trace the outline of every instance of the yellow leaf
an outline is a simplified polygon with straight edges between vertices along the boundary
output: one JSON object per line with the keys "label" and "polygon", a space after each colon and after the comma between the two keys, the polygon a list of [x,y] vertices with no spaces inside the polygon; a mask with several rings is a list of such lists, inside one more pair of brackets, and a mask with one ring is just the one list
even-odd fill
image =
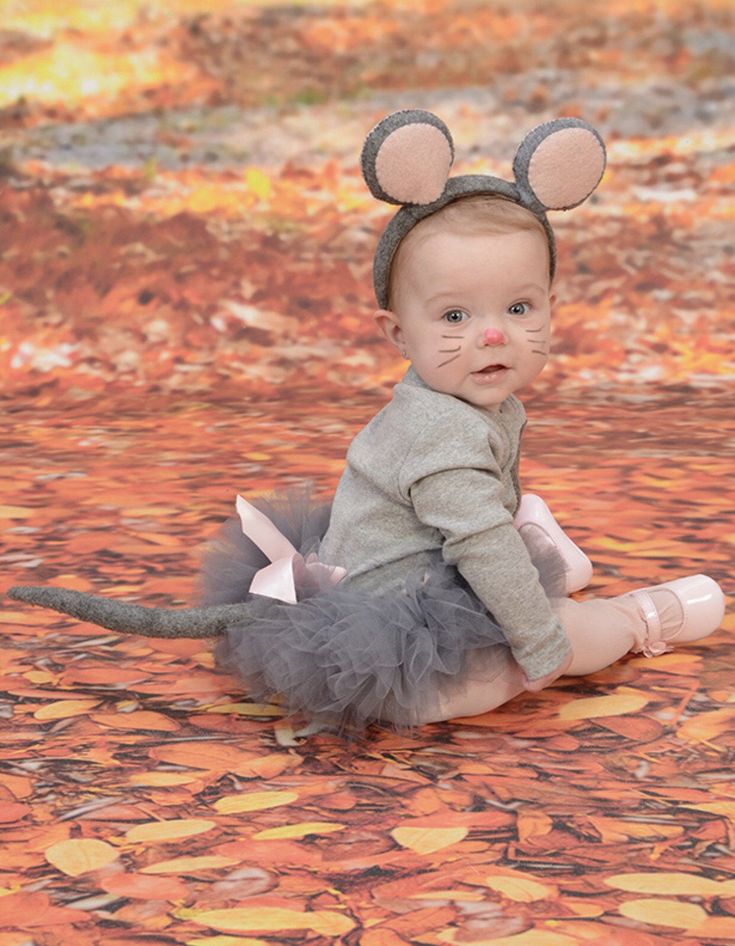
{"label": "yellow leaf", "polygon": [[442,828],[426,827],[399,827],[390,831],[391,835],[398,844],[413,851],[418,854],[428,854],[443,849],[461,841],[466,837],[469,830],[465,827]]}
{"label": "yellow leaf", "polygon": [[245,173],[245,179],[247,187],[257,195],[261,199],[266,200],[270,197],[272,190],[272,186],[270,178],[262,171],[256,168],[248,168]]}
{"label": "yellow leaf", "polygon": [[296,839],[313,834],[327,834],[343,830],[347,826],[337,823],[316,821],[296,823],[261,831],[252,836],[254,840],[273,840]]}
{"label": "yellow leaf", "polygon": [[703,908],[696,904],[672,900],[645,898],[622,903],[619,908],[619,912],[627,918],[650,924],[691,930],[696,928],[707,919],[707,914]]}
{"label": "yellow leaf", "polygon": [[265,791],[263,792],[253,792],[227,796],[218,799],[214,804],[214,808],[219,812],[225,814],[239,813],[249,811],[261,810],[289,804],[298,799],[298,793],[286,791]]}
{"label": "yellow leaf", "polygon": [[35,516],[37,511],[32,508],[8,505],[0,505],[0,519],[22,519],[31,518]]}
{"label": "yellow leaf", "polygon": [[618,874],[605,879],[605,884],[616,889],[637,893],[692,896],[707,896],[722,895],[721,884],[703,876],[681,872],[637,872]]}
{"label": "yellow leaf", "polygon": [[591,899],[586,899],[576,900],[572,898],[564,897],[564,903],[565,907],[572,911],[576,916],[589,918],[602,916],[606,912],[604,907],[591,901]]}
{"label": "yellow leaf", "polygon": [[62,719],[86,714],[93,708],[98,705],[99,701],[77,700],[72,700],[57,701],[40,707],[33,715],[38,720],[45,721]]}
{"label": "yellow leaf", "polygon": [[[470,946],[579,946],[579,940],[563,934],[557,933],[544,929],[532,929],[516,935],[477,939],[473,937]],[[442,942],[453,944],[457,946],[469,946],[466,938],[466,934],[456,928],[450,928],[438,934],[437,938]]]}
{"label": "yellow leaf", "polygon": [[130,776],[129,780],[131,784],[143,786],[158,787],[163,787],[183,785],[188,784],[200,777],[191,773],[164,771],[154,771],[152,772],[146,772],[136,773]]}
{"label": "yellow leaf", "polygon": [[133,827],[126,832],[126,839],[135,842],[158,841],[169,841],[200,834],[210,830],[216,826],[214,822],[201,819],[178,819],[143,823]]}
{"label": "yellow leaf", "polygon": [[184,856],[158,862],[139,869],[141,873],[154,874],[179,873],[184,874],[198,871],[230,866],[239,863],[238,859],[219,855],[204,855],[188,857]]}
{"label": "yellow leaf", "polygon": [[99,840],[78,838],[61,841],[50,846],[45,853],[46,858],[50,864],[69,876],[76,877],[88,872],[104,867],[118,858],[120,852],[105,842]]}
{"label": "yellow leaf", "polygon": [[198,924],[223,931],[246,932],[277,932],[291,930],[310,930],[323,936],[337,936],[345,934],[353,929],[355,924],[348,916],[330,911],[300,911],[283,908],[255,906],[251,907],[225,908],[214,910],[202,910],[196,909],[176,911],[175,915],[179,918],[193,921]]}
{"label": "yellow leaf", "polygon": [[507,898],[519,902],[528,903],[547,898],[552,892],[550,888],[532,879],[499,875],[489,875],[483,883],[490,888],[500,893]]}
{"label": "yellow leaf", "polygon": [[649,701],[649,697],[642,693],[626,688],[621,688],[617,693],[606,696],[578,699],[565,704],[561,707],[559,715],[561,719],[569,720],[588,719],[600,717],[623,715],[635,713],[642,709]]}
{"label": "yellow leaf", "polygon": [[23,675],[28,681],[37,685],[51,682],[55,679],[53,675],[46,671],[29,671]]}

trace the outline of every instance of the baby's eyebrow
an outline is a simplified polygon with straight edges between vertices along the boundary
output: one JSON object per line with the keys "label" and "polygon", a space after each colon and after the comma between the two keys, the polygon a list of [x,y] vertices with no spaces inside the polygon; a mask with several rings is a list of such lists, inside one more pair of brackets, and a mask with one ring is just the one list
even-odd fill
{"label": "baby's eyebrow", "polygon": [[429,304],[443,299],[456,302],[459,294],[453,291],[443,291],[434,295],[427,299],[425,304]]}
{"label": "baby's eyebrow", "polygon": [[532,283],[528,283],[520,286],[515,289],[513,294],[525,292],[530,290],[534,290],[542,294],[548,291],[538,284]]}

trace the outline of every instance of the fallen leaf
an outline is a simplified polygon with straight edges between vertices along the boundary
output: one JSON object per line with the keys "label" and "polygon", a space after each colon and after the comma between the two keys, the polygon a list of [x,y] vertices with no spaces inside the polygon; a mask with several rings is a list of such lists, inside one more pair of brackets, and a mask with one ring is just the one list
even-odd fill
{"label": "fallen leaf", "polygon": [[462,841],[467,835],[468,831],[467,827],[451,827],[447,828],[435,827],[398,827],[389,832],[398,844],[418,854],[430,854]]}
{"label": "fallen leaf", "polygon": [[650,871],[618,874],[605,878],[605,884],[616,889],[638,893],[692,896],[713,896],[722,895],[722,888],[721,883],[699,875],[680,872],[670,872],[664,871],[654,872]]}
{"label": "fallen leaf", "polygon": [[125,834],[128,840],[134,842],[151,842],[176,840],[201,834],[211,830],[217,826],[214,822],[201,819],[173,819],[144,823],[131,828]]}
{"label": "fallen leaf", "polygon": [[115,861],[119,856],[119,851],[115,848],[103,841],[90,838],[76,838],[58,842],[47,849],[45,853],[46,859],[56,868],[69,876],[76,877],[88,872],[99,869]]}
{"label": "fallen leaf", "polygon": [[93,708],[99,704],[99,701],[77,700],[63,700],[54,702],[41,707],[33,713],[33,717],[40,721],[46,721],[63,719],[88,714]]}
{"label": "fallen leaf", "polygon": [[564,720],[578,720],[621,715],[639,712],[649,701],[650,697],[644,694],[631,691],[620,692],[606,696],[593,697],[574,700],[562,705],[559,711],[559,717]]}
{"label": "fallen leaf", "polygon": [[301,838],[311,835],[329,834],[343,830],[347,825],[331,822],[316,821],[312,822],[301,822],[263,830],[253,835],[253,840],[279,840]]}
{"label": "fallen leaf", "polygon": [[174,878],[144,876],[145,872],[137,873],[126,873],[122,872],[101,879],[99,884],[103,890],[121,897],[145,900],[166,900],[173,901],[184,900],[187,895],[187,885],[183,882]]}
{"label": "fallen leaf", "polygon": [[185,874],[231,866],[239,862],[237,858],[227,857],[220,855],[203,855],[201,856],[183,856],[148,865],[140,869],[141,874],[161,874],[168,873]]}
{"label": "fallen leaf", "polygon": [[280,932],[298,930],[309,930],[321,936],[341,936],[351,931],[355,926],[354,921],[346,915],[324,910],[306,911],[258,906],[210,910],[193,910],[177,911],[176,915],[184,919],[219,930],[239,932]]}
{"label": "fallen leaf", "polygon": [[214,804],[214,809],[223,814],[229,814],[260,810],[291,804],[299,798],[298,793],[285,791],[267,791],[263,792],[246,792],[236,795],[225,796],[217,800]]}
{"label": "fallen leaf", "polygon": [[500,893],[505,897],[517,902],[528,903],[548,898],[553,892],[551,888],[537,881],[527,877],[512,877],[501,875],[490,875],[485,877],[484,884],[491,889]]}
{"label": "fallen leaf", "polygon": [[630,919],[649,924],[689,930],[696,930],[707,918],[707,914],[703,908],[696,904],[673,900],[644,898],[625,902],[619,906],[619,912],[624,916]]}

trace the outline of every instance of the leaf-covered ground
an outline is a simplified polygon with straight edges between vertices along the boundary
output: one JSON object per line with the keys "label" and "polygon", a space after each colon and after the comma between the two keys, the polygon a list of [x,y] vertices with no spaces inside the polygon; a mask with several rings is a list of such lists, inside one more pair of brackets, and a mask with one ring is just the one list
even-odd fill
{"label": "leaf-covered ground", "polygon": [[[442,114],[456,136],[458,168],[508,176],[515,147],[528,127],[558,114],[584,114],[609,144],[610,167],[596,199],[555,224],[561,249],[554,363],[530,395],[523,483],[542,494],[596,564],[591,592],[613,593],[692,572],[709,572],[731,593],[735,537],[732,259],[735,30],[730,2],[491,3],[468,0],[295,5],[177,2],[54,5],[29,0],[7,6],[0,31],[0,562],[3,585],[47,582],[155,605],[191,602],[200,552],[239,491],[246,495],[310,479],[326,498],[336,483],[350,436],[383,404],[403,368],[371,328],[371,251],[387,213],[366,194],[356,164],[363,134],[387,110],[417,104]],[[207,645],[128,638],[4,600],[0,612],[0,822],[0,946],[270,946],[274,944],[549,946],[695,946],[735,941],[733,614],[710,639],[652,660],[633,656],[590,678],[569,680],[482,717],[426,727],[406,737],[375,730],[365,742],[349,743],[329,733],[306,734],[275,705],[255,705],[234,680],[215,671]]]}

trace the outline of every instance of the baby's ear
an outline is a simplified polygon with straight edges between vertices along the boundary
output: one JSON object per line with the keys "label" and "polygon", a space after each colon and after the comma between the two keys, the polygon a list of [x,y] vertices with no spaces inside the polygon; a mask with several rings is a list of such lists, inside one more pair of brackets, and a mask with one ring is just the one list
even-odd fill
{"label": "baby's ear", "polygon": [[454,157],[454,148],[451,135],[444,122],[426,110],[410,109],[392,113],[377,124],[369,134],[363,147],[361,160],[364,178],[373,195],[380,200],[396,204],[431,204],[443,194]]}
{"label": "baby's ear", "polygon": [[606,165],[606,154],[603,141],[595,129],[579,118],[560,118],[537,126],[524,139],[517,152],[513,167],[518,187],[525,201],[546,210],[567,210],[579,205],[591,195],[601,180]]}
{"label": "baby's ear", "polygon": [[404,344],[403,335],[399,322],[396,316],[392,311],[384,309],[380,309],[374,312],[374,318],[382,335],[391,343],[399,349],[402,349]]}

